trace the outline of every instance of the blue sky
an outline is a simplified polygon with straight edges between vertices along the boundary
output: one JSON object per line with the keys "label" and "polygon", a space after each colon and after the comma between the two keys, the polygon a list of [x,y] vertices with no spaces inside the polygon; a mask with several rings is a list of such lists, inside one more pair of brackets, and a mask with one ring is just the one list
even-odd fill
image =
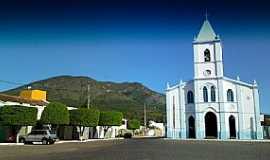
{"label": "blue sky", "polygon": [[[124,82],[141,82],[150,88],[159,92],[163,92],[167,82],[178,83],[180,79],[188,80],[193,78],[193,60],[192,45],[193,37],[198,33],[203,21],[206,9],[208,10],[209,20],[217,34],[219,34],[223,42],[224,60],[224,68],[226,76],[235,78],[238,74],[243,81],[252,82],[255,78],[260,86],[262,112],[270,113],[270,106],[269,102],[270,94],[270,77],[268,69],[269,63],[270,40],[269,21],[270,12],[266,1],[247,2],[243,1],[220,1],[218,5],[211,1],[198,2],[192,1],[139,1],[32,1],[13,1],[9,3],[0,2],[0,30],[1,80],[24,83],[44,79],[49,77],[61,75],[88,76],[98,80]],[[0,82],[0,91],[17,86]]]}

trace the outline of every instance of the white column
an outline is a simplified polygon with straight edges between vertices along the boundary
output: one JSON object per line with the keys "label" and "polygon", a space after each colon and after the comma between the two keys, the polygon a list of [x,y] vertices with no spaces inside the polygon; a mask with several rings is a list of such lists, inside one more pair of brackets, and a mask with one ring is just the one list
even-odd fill
{"label": "white column", "polygon": [[256,82],[254,82],[253,92],[254,100],[254,105],[255,119],[255,123],[256,127],[255,125],[256,132],[255,130],[256,134],[255,137],[258,139],[263,139],[263,135],[262,128],[260,120],[260,110],[259,97],[259,93],[258,88]]}
{"label": "white column", "polygon": [[188,138],[186,136],[186,119],[185,104],[185,97],[184,84],[182,83],[180,83],[179,91],[180,99],[179,103],[180,107],[179,112],[180,110],[180,118],[179,116],[180,122],[180,131],[181,133],[180,138],[184,139]]}

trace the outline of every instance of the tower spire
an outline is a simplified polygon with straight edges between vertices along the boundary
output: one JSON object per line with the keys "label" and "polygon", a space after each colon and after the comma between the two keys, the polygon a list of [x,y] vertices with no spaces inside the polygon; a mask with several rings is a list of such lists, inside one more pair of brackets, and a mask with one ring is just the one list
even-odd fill
{"label": "tower spire", "polygon": [[208,22],[208,17],[209,15],[206,9],[205,15],[205,19],[199,33],[196,38],[195,41],[196,42],[205,42],[210,41],[219,40],[219,39],[218,35],[216,35],[209,21]]}
{"label": "tower spire", "polygon": [[205,16],[205,20],[208,20],[208,15],[207,10],[206,8]]}

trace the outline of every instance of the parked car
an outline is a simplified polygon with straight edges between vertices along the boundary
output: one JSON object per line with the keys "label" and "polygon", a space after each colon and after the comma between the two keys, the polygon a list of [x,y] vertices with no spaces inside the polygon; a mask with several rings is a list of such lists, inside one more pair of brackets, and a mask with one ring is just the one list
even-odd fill
{"label": "parked car", "polygon": [[42,144],[54,144],[58,139],[55,133],[54,135],[50,130],[32,130],[31,133],[25,136],[21,136],[19,139],[20,143],[30,144],[34,142],[42,142]]}
{"label": "parked car", "polygon": [[129,139],[132,138],[132,133],[125,133],[124,136],[125,139]]}

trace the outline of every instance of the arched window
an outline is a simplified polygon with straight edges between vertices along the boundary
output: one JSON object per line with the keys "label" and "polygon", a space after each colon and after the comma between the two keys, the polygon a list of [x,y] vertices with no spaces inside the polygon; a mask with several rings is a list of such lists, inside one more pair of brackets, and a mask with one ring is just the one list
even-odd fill
{"label": "arched window", "polygon": [[216,101],[216,96],[215,87],[213,85],[211,88],[211,101],[214,102]]}
{"label": "arched window", "polygon": [[203,94],[204,102],[208,102],[208,92],[207,87],[204,87],[203,90]]}
{"label": "arched window", "polygon": [[230,89],[228,89],[227,94],[227,101],[230,102],[234,102],[234,95],[232,90]]}
{"label": "arched window", "polygon": [[211,60],[210,52],[209,49],[206,49],[204,52],[204,58],[205,62],[210,62]]}
{"label": "arched window", "polygon": [[187,96],[187,100],[188,104],[193,103],[194,103],[194,96],[192,91],[188,91]]}

